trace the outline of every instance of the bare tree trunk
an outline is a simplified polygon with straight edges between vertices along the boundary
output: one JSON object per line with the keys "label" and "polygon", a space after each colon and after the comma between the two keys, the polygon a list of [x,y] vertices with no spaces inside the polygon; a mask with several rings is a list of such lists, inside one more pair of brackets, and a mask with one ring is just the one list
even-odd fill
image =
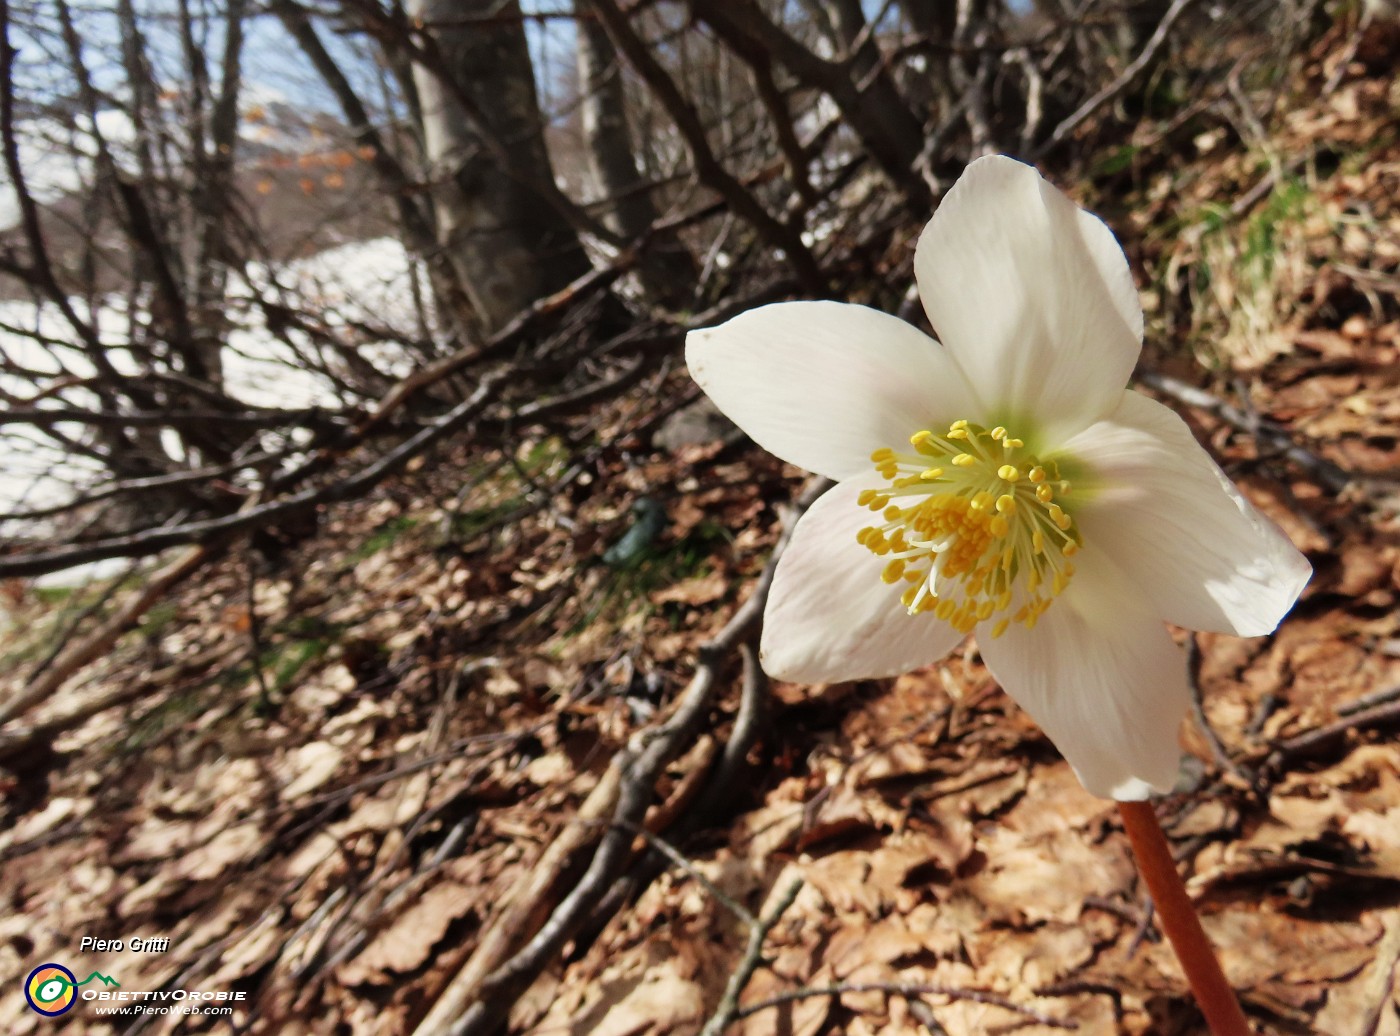
{"label": "bare tree trunk", "polygon": [[954,76],[951,65],[950,52],[957,25],[957,0],[900,0],[900,7],[914,32],[929,42],[923,72],[903,77],[901,85],[914,110],[928,113],[930,126],[936,128],[952,120],[961,98],[953,82]]}
{"label": "bare tree trunk", "polygon": [[[622,238],[634,241],[648,234],[658,219],[657,207],[637,165],[628,118],[622,71],[618,56],[604,27],[595,17],[585,14],[577,20],[576,52],[581,94],[580,108],[591,174],[606,206],[603,217],[605,224]],[[655,243],[655,260],[642,263],[638,273],[646,292],[662,301],[675,301],[688,292],[697,274],[692,259],[674,233]]]}
{"label": "bare tree trunk", "polygon": [[227,330],[224,307],[229,270],[235,259],[228,239],[236,195],[235,164],[239,142],[238,113],[246,0],[228,0],[219,93],[213,104],[209,125],[209,147],[205,153],[202,142],[196,143],[194,214],[198,231],[196,238],[196,267],[193,278],[194,311],[192,349],[207,381],[218,388],[223,386],[222,344]]}
{"label": "bare tree trunk", "polygon": [[[414,77],[422,107],[423,135],[434,178],[438,238],[456,267],[485,333],[492,333],[536,299],[561,289],[590,269],[575,229],[521,180],[553,181],[541,127],[542,121],[519,6],[514,0],[412,0],[407,7],[410,19],[423,26],[441,65],[431,68],[421,61],[415,64]],[[482,131],[489,132],[507,150],[504,163],[489,147]],[[476,111],[465,111],[463,101],[469,101]],[[489,124],[478,128],[477,118]]]}
{"label": "bare tree trunk", "polygon": [[826,92],[842,113],[869,153],[914,210],[923,211],[931,199],[928,187],[914,170],[923,140],[923,125],[879,67],[877,55],[867,82],[854,72],[849,60],[831,61],[817,55],[771,20],[753,0],[690,0],[693,14],[729,45],[740,49],[756,41],[804,85]]}
{"label": "bare tree trunk", "polygon": [[1119,16],[1117,35],[1118,46],[1125,62],[1133,58],[1162,21],[1171,5],[1171,0],[1139,0],[1126,5]]}

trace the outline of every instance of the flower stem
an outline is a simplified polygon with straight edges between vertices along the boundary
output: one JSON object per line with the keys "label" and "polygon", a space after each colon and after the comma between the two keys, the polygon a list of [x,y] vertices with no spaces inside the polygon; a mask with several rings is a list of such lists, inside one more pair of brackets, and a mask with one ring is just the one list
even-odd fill
{"label": "flower stem", "polygon": [[1171,943],[1213,1036],[1251,1036],[1251,1031],[1234,992],[1228,983],[1178,872],[1167,842],[1150,801],[1118,802],[1121,815],[1142,875],[1155,905],[1161,926]]}

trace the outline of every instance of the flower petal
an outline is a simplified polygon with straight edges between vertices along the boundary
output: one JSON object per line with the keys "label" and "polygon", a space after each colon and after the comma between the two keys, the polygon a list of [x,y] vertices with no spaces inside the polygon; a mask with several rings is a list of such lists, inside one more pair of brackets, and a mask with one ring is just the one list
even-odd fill
{"label": "flower petal", "polygon": [[1009,695],[1036,720],[1075,770],[1084,786],[1095,795],[1122,800],[1146,799],[1152,790],[1169,791],[1178,777],[1180,754],[1176,733],[1190,701],[1183,653],[1173,642],[1147,600],[1103,552],[1087,546],[1076,558],[1076,575],[1031,631],[1014,624],[1002,638],[978,640],[985,662]]}
{"label": "flower petal", "polygon": [[1141,307],[1121,249],[1102,222],[1077,207],[1029,166],[1002,156],[989,156],[972,163],[942,201],[916,246],[915,269],[921,298],[935,330],[993,418],[1024,435],[1023,427],[1049,444],[1061,441],[1112,411],[1139,356],[1142,330]]}
{"label": "flower petal", "polygon": [[1311,565],[1280,530],[1242,497],[1174,411],[1141,394],[1128,391],[1111,417],[1075,437],[1064,449],[1094,469],[1095,490],[1074,512],[1086,544],[1098,545],[1131,574],[1163,618],[1183,627],[1248,636],[1270,634],[1295,602],[1311,575]]}
{"label": "flower petal", "polygon": [[923,428],[969,417],[970,393],[961,374],[938,343],[902,320],[868,307],[832,302],[796,302],[767,305],[744,313],[716,327],[692,331],[686,338],[686,360],[691,374],[717,406],[761,446],[789,462],[838,480],[873,471],[869,456],[875,449],[905,445],[910,435]]}
{"label": "flower petal", "polygon": [[911,617],[899,601],[900,587],[885,584],[880,578],[885,562],[856,542],[856,533],[875,517],[855,501],[865,484],[856,479],[832,487],[800,520],[778,563],[765,614],[760,651],[763,669],[775,678],[810,684],[897,675],[933,662],[949,652],[964,636],[928,612]]}

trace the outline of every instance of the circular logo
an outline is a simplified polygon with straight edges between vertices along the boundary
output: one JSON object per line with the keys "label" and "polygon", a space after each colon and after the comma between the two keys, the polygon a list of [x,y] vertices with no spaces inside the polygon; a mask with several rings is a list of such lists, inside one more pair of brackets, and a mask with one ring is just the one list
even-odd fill
{"label": "circular logo", "polygon": [[25,995],[30,1007],[40,1014],[52,1017],[64,1014],[72,1007],[75,1000],[76,979],[73,973],[61,965],[53,963],[44,963],[32,970],[25,982]]}

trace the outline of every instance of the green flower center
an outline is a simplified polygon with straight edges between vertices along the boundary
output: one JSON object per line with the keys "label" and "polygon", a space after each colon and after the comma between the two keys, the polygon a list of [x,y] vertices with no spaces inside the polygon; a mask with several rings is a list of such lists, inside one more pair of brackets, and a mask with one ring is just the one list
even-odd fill
{"label": "green flower center", "polygon": [[1013,621],[1031,628],[1075,574],[1070,560],[1083,544],[1065,500],[1071,489],[1054,461],[1041,461],[1003,427],[988,429],[959,419],[943,435],[922,429],[909,438],[913,453],[898,453],[886,447],[870,456],[887,485],[860,493],[859,503],[882,516],[882,523],[862,528],[857,540],[874,554],[889,558],[881,576],[887,584],[905,584],[901,599],[910,614],[931,611],[963,633],[999,615],[991,634],[999,638]]}

